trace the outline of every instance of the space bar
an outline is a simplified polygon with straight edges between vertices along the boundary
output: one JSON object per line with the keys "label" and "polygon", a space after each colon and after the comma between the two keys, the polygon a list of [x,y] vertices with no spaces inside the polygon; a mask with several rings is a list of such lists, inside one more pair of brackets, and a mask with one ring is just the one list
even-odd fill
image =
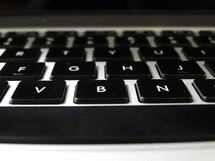
{"label": "space bar", "polygon": [[189,107],[185,105],[186,106],[149,106],[111,107],[57,107],[39,108],[35,107],[11,108],[4,107],[0,108],[0,142],[3,143],[61,143],[71,144],[84,143],[128,143],[163,142],[198,141],[204,141],[215,140],[215,130],[214,126],[215,118],[215,109],[213,106],[195,105]]}

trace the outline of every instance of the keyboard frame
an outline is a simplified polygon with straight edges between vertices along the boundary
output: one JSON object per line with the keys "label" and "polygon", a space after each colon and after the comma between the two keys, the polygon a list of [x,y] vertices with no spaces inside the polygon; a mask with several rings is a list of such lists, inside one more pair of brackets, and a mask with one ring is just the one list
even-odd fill
{"label": "keyboard frame", "polygon": [[[101,158],[104,160],[111,159],[109,158],[120,160],[127,160],[135,158],[139,160],[157,160],[154,156],[155,152],[160,160],[164,160],[168,161],[178,159],[182,159],[185,161],[191,160],[195,160],[200,161],[203,157],[207,157],[211,161],[214,159],[215,145],[214,139],[211,141],[206,141],[194,140],[187,142],[183,141],[179,143],[174,141],[170,143],[171,142],[162,143],[154,142],[153,144],[149,143],[142,143],[136,142],[128,143],[102,144],[86,144],[86,142],[81,144],[73,144],[65,145],[65,142],[60,144],[53,143],[52,145],[43,144],[41,145],[38,141],[36,144],[28,143],[24,141],[16,142],[16,144],[0,144],[0,148],[4,154],[3,153],[2,158],[6,157],[13,159],[16,157],[12,156],[7,156],[12,152],[20,157],[26,153],[26,149],[29,153],[25,156],[21,158],[28,160],[32,155],[39,154],[43,156],[48,157],[48,154],[55,152],[56,153],[49,158],[54,158],[58,156],[67,155],[69,159],[74,159],[75,157],[82,161],[88,157],[88,159],[100,160]],[[163,30],[180,29],[196,31],[204,29],[206,30],[215,29],[210,27],[202,28],[182,27],[183,28],[167,27],[160,28],[154,27],[133,27],[125,28],[121,27],[117,28],[108,28],[106,27],[101,30],[114,30],[121,31],[126,29],[133,30],[144,29],[149,30],[154,29],[157,33]],[[198,95],[195,95],[195,102],[191,103],[193,108],[199,104],[204,107],[209,107],[213,110],[215,104],[211,103],[206,103],[201,101]],[[37,31],[43,32],[47,30],[73,30],[77,29],[78,31],[82,32],[89,29],[84,27],[82,28],[36,28]],[[7,103],[0,106],[0,111],[10,111],[12,106],[23,109],[24,105],[19,106],[15,105],[8,105]],[[11,88],[7,95],[7,99],[11,95],[15,89],[18,82],[10,82]],[[188,90],[193,92],[194,89],[191,84],[192,80],[184,80],[185,84],[188,88]],[[48,69],[43,79],[46,80],[54,64],[51,64]],[[133,103],[135,102],[138,107],[139,108],[144,108],[144,104],[135,101],[135,100],[131,102]],[[33,105],[32,108],[37,109],[42,109],[44,106],[36,105],[38,106]],[[150,70],[154,70],[154,67],[151,65],[155,62],[150,62],[149,64]],[[134,85],[135,81],[131,82],[127,81],[125,82],[129,84],[129,87]],[[206,68],[203,66],[202,62],[197,62],[202,68],[205,71]],[[212,78],[211,74],[206,71],[207,78]],[[23,31],[29,28],[24,28],[14,31]],[[146,104],[152,108],[155,106],[159,107],[159,105],[151,105]],[[158,74],[155,72],[153,76],[159,78]],[[115,105],[119,108],[123,108],[123,105]],[[102,28],[95,27],[90,29],[94,30]],[[97,108],[102,105],[93,105],[93,107]],[[128,104],[129,108],[133,108],[133,105]],[[2,29],[2,31],[12,31],[7,29]],[[103,76],[99,74],[98,78],[103,78]],[[135,89],[130,91],[136,94]],[[41,156],[36,156],[35,159],[41,158]],[[74,85],[77,83],[75,81],[71,83]],[[73,105],[79,107],[84,105]],[[176,158],[177,155],[181,156],[176,159]],[[5,98],[4,102],[8,102]],[[15,143],[15,141],[11,141],[11,143]],[[30,30],[35,30],[35,27]],[[53,109],[53,106],[48,107]],[[178,105],[174,104],[173,107]],[[55,105],[55,109],[57,106],[59,105]],[[41,58],[39,61],[43,60]],[[25,105],[25,110],[27,107]],[[181,55],[183,59],[183,55]],[[166,106],[164,103],[164,107]],[[5,141],[8,143],[9,141]],[[45,154],[43,153],[45,150]]]}
{"label": "keyboard frame", "polygon": [[[212,28],[198,28],[192,29],[191,27],[177,28],[170,28],[166,27],[160,28],[150,28],[146,27],[142,28],[128,28],[130,29],[124,28],[92,28],[88,29],[78,27],[80,28],[62,28],[64,29],[56,28],[40,28],[26,30],[28,31],[37,31],[41,34],[39,35],[43,37],[46,31],[78,31],[79,36],[83,36],[85,31],[92,31],[96,30],[101,31],[116,31],[118,36],[122,36],[122,31],[127,30],[142,30],[155,31],[156,35],[159,36],[163,30],[192,30],[197,36],[199,30],[212,30]],[[67,85],[67,89],[65,101],[63,104],[59,104],[41,105],[39,106],[51,107],[56,106],[54,107],[64,106],[68,107],[70,106],[74,107],[79,106],[110,106],[113,104],[92,104],[88,105],[80,104],[75,104],[71,98],[74,98],[74,93],[76,84],[78,80],[66,80]],[[135,89],[135,85],[136,81],[135,79],[130,79],[124,81],[127,86],[127,88],[129,95],[129,103],[123,104],[114,104],[114,106],[148,106],[167,105],[171,105],[168,103],[158,103],[160,104],[152,103],[140,103],[138,100],[137,93]],[[188,103],[173,103],[173,105],[211,105],[215,104],[202,101],[192,85],[193,79],[182,79],[189,92],[191,93],[194,102]],[[10,87],[5,96],[1,102],[0,107],[38,107],[34,105],[11,105],[9,102],[11,97],[15,90],[17,86],[19,81],[9,81]],[[105,66],[106,62],[102,62],[98,61],[100,62],[96,62],[97,74],[97,80],[105,80]],[[153,78],[151,79],[162,79],[159,74],[156,68],[156,61],[146,61]],[[40,81],[47,80],[51,81],[50,76],[54,66],[55,62],[46,62],[46,69],[42,79]],[[204,65],[204,61],[196,61],[198,64],[206,74],[206,79],[215,79]],[[138,53],[138,47],[131,47],[130,50],[131,50],[134,61],[141,61],[140,57]],[[85,51],[87,52],[85,61],[93,61],[93,48],[86,48]],[[37,62],[45,62],[46,54],[47,56],[48,48],[41,48],[41,56]],[[182,61],[187,61],[186,57],[183,53],[180,47],[174,47],[179,56]],[[154,41],[152,36],[148,36],[147,38],[151,46],[152,47],[156,47],[155,41]],[[72,47],[74,41],[74,37],[69,37],[68,40],[67,47]],[[34,40],[34,38],[30,38],[28,42],[23,48],[29,48]],[[197,47],[197,44],[188,36],[187,38],[190,42],[193,47]],[[113,46],[113,39],[109,36],[109,47]],[[0,70],[6,63],[0,62]],[[12,30],[6,30],[2,29],[3,34]],[[0,54],[1,56],[5,49],[2,48],[0,50]],[[26,31],[25,29],[14,30],[17,31]]]}

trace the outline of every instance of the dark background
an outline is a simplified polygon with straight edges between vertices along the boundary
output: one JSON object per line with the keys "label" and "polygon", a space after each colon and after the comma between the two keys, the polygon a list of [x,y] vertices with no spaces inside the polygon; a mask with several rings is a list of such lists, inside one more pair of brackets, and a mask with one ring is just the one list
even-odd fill
{"label": "dark background", "polygon": [[29,12],[36,11],[68,11],[91,10],[106,10],[110,11],[117,10],[128,10],[136,11],[159,10],[215,10],[215,0],[164,0],[160,1],[154,0],[113,0],[115,1],[107,0],[0,0],[0,12],[11,11],[25,11]]}

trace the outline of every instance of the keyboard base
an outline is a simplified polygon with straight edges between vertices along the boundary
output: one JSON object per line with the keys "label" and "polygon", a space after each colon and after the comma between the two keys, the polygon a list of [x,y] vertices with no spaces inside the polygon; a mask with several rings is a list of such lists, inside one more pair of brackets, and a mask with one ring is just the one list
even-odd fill
{"label": "keyboard base", "polygon": [[107,143],[155,143],[162,142],[207,141],[215,140],[215,110],[214,105],[192,105],[186,106],[171,105],[167,106],[132,106],[102,107],[98,106],[94,107],[38,107],[17,107],[10,108],[4,107],[0,108],[0,143],[27,143],[72,144],[84,144]]}

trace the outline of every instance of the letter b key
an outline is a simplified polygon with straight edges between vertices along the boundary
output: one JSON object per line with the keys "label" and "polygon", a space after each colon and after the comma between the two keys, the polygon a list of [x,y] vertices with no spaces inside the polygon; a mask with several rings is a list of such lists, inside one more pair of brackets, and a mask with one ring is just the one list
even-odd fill
{"label": "letter b key", "polygon": [[128,102],[128,98],[125,84],[123,80],[82,80],[78,82],[74,99],[74,102],[78,104],[84,104],[89,103],[96,104],[115,103],[126,103]]}

